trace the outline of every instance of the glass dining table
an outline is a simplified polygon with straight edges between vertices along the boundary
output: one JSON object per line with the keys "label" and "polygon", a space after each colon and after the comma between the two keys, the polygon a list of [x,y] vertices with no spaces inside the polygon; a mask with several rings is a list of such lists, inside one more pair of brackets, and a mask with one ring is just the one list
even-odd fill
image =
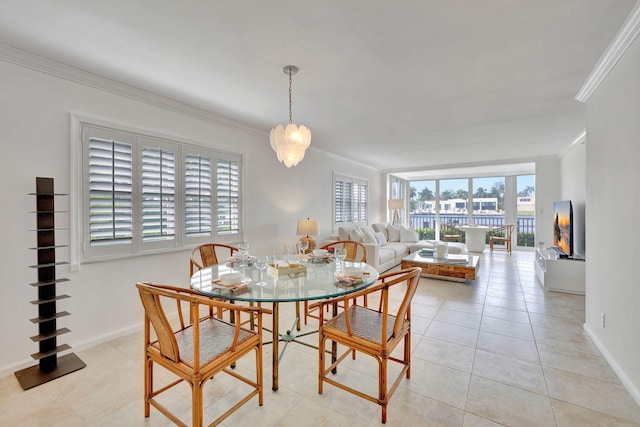
{"label": "glass dining table", "polygon": [[[290,274],[279,275],[275,269],[261,272],[251,262],[227,262],[204,268],[194,273],[190,280],[191,288],[205,295],[226,300],[273,304],[272,325],[272,391],[278,391],[278,366],[280,361],[279,342],[284,341],[283,354],[288,343],[296,340],[294,329],[300,331],[300,301],[320,300],[350,294],[374,284],[378,280],[379,274],[377,270],[365,263],[343,261],[338,267],[333,260],[329,262],[307,262],[300,264],[306,267],[306,271]],[[280,333],[279,325],[280,309],[279,304],[288,302],[296,302],[296,319],[294,325],[283,334]],[[234,290],[219,285],[219,278],[222,274],[240,272],[248,279],[243,288]],[[343,268],[352,267],[363,270],[362,280],[353,281],[344,281]],[[296,336],[300,337],[318,331],[312,331]]]}

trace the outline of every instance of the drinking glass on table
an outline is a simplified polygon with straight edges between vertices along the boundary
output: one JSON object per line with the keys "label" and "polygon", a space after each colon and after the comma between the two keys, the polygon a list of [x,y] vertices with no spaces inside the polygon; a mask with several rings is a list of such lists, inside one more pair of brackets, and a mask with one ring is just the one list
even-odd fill
{"label": "drinking glass on table", "polygon": [[337,260],[339,260],[341,267],[344,267],[344,261],[346,258],[346,251],[343,249],[336,248],[334,252],[334,256],[335,256]]}
{"label": "drinking glass on table", "polygon": [[309,242],[306,240],[299,240],[297,243],[297,247],[299,254],[299,260],[303,262],[305,252],[306,252],[309,247]]}
{"label": "drinking glass on table", "polygon": [[264,256],[259,256],[255,258],[254,263],[255,267],[259,270],[259,280],[258,285],[264,285],[265,283],[263,279],[263,273],[266,268],[268,264],[268,257]]}

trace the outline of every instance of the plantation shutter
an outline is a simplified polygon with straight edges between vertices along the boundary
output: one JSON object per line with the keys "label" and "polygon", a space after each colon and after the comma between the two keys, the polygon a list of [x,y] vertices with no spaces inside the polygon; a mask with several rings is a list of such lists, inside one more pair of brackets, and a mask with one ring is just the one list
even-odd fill
{"label": "plantation shutter", "polygon": [[335,195],[335,223],[339,224],[352,223],[352,182],[348,181],[343,178],[336,178],[334,187]]}
{"label": "plantation shutter", "polygon": [[334,174],[334,226],[337,227],[344,224],[350,224],[356,222],[366,222],[368,219],[367,215],[368,207],[368,184],[366,180],[349,177],[338,174]]}
{"label": "plantation shutter", "polygon": [[74,173],[74,186],[81,190],[82,196],[74,199],[78,214],[71,226],[78,230],[72,250],[75,263],[111,259],[145,253],[159,253],[212,241],[230,244],[242,238],[242,155],[134,132],[80,122],[81,166]]}
{"label": "plantation shutter", "polygon": [[238,234],[240,231],[240,185],[239,181],[240,165],[239,161],[220,158],[216,162],[216,213],[217,217],[216,226],[216,234],[220,235],[231,234]]}
{"label": "plantation shutter", "polygon": [[143,241],[169,240],[175,238],[176,228],[176,207],[175,192],[176,172],[175,151],[152,147],[145,147],[141,149],[142,185],[142,233]]}
{"label": "plantation shutter", "polygon": [[90,136],[88,143],[89,156],[88,161],[88,202],[89,212],[88,216],[89,242],[91,246],[112,244],[131,243],[133,232],[132,175],[132,144]]}
{"label": "plantation shutter", "polygon": [[354,199],[355,203],[354,216],[354,222],[367,222],[367,184],[355,182],[354,185]]}
{"label": "plantation shutter", "polygon": [[196,154],[187,154],[185,157],[185,233],[187,237],[195,237],[210,236],[212,231],[212,163],[211,158]]}

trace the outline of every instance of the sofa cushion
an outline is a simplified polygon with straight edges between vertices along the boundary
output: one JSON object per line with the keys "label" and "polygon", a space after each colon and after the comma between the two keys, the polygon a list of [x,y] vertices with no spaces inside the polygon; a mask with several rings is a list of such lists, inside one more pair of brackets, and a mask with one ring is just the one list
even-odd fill
{"label": "sofa cushion", "polygon": [[383,246],[379,248],[378,264],[381,265],[389,262],[397,258],[395,251],[387,246]]}
{"label": "sofa cushion", "polygon": [[388,238],[388,242],[400,242],[400,226],[397,226],[390,224],[387,226]]}
{"label": "sofa cushion", "polygon": [[393,250],[397,258],[398,257],[402,257],[408,254],[409,254],[409,249],[408,245],[403,243],[397,242],[388,242],[386,246],[383,247],[386,248]]}
{"label": "sofa cushion", "polygon": [[403,242],[409,242],[414,243],[416,242],[420,239],[416,230],[412,228],[407,228],[401,225],[400,230],[400,241]]}
{"label": "sofa cushion", "polygon": [[380,232],[376,232],[375,231],[374,236],[379,246],[383,246],[387,244],[387,241],[385,236],[384,233]]}

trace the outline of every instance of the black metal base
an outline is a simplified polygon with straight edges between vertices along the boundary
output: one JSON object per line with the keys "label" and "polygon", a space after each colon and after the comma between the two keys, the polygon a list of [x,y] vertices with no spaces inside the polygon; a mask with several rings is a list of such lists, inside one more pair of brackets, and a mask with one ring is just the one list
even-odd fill
{"label": "black metal base", "polygon": [[39,365],[37,365],[18,371],[14,373],[23,389],[26,390],[42,384],[78,370],[87,367],[85,363],[73,353],[58,357],[56,366],[51,372],[45,372],[41,371]]}

